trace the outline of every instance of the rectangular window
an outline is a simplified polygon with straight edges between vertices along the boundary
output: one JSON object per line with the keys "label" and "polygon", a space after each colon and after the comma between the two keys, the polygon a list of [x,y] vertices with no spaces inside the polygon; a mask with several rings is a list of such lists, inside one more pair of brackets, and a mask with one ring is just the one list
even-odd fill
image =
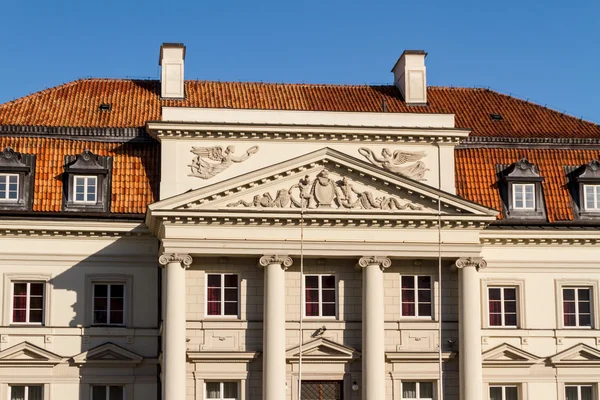
{"label": "rectangular window", "polygon": [[489,325],[493,327],[517,327],[517,289],[514,287],[489,287],[488,290],[489,312]]}
{"label": "rectangular window", "polygon": [[92,400],[125,400],[124,393],[124,386],[92,386]]}
{"label": "rectangular window", "polygon": [[591,311],[592,291],[590,287],[562,287],[563,303],[563,307],[564,327],[592,327]]}
{"label": "rectangular window", "polygon": [[401,315],[405,317],[407,316],[418,317],[432,317],[432,280],[430,276],[417,276],[408,275],[401,277],[401,300],[402,304],[401,309]]}
{"label": "rectangular window", "polygon": [[513,192],[513,209],[535,209],[535,184],[512,184]]}
{"label": "rectangular window", "polygon": [[45,283],[41,282],[12,282],[13,293],[12,310],[12,323],[25,324],[42,324],[44,312],[44,289]]}
{"label": "rectangular window", "polygon": [[18,201],[19,193],[19,174],[8,174],[4,173],[0,175],[0,201],[14,202]]}
{"label": "rectangular window", "polygon": [[14,386],[10,385],[10,400],[43,400],[43,386],[39,385],[23,386]]}
{"label": "rectangular window", "polygon": [[206,382],[206,398],[209,399],[232,400],[239,400],[238,383],[236,382]]}
{"label": "rectangular window", "polygon": [[125,285],[121,283],[93,283],[93,324],[102,325],[124,325],[125,293]]}
{"label": "rectangular window", "polygon": [[207,274],[207,315],[212,316],[238,316],[239,288],[239,280],[237,274],[212,274]]}
{"label": "rectangular window", "polygon": [[402,382],[402,399],[410,399],[433,400],[433,382]]}
{"label": "rectangular window", "polygon": [[594,389],[592,385],[586,384],[569,384],[565,386],[565,400],[595,400]]}
{"label": "rectangular window", "polygon": [[517,385],[511,385],[505,386],[507,385],[498,386],[494,385],[489,387],[489,400],[519,400],[518,389]]}
{"label": "rectangular window", "polygon": [[77,203],[97,203],[97,176],[74,176],[73,179],[74,184],[73,193],[73,201]]}
{"label": "rectangular window", "polygon": [[584,200],[585,198],[584,207],[585,210],[596,211],[600,211],[600,185],[584,185]]}
{"label": "rectangular window", "polygon": [[337,309],[337,284],[335,275],[305,275],[304,279],[305,291],[305,317],[336,317]]}

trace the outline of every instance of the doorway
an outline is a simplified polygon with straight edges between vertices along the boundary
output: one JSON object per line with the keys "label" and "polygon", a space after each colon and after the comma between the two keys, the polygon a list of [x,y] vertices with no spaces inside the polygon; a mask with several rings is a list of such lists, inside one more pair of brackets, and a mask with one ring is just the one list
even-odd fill
{"label": "doorway", "polygon": [[302,381],[301,384],[302,385],[301,400],[343,400],[343,381]]}

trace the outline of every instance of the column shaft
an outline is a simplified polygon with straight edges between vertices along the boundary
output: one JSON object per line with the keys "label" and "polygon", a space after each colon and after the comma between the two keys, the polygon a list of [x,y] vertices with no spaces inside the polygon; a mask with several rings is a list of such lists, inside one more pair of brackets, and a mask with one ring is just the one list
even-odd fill
{"label": "column shaft", "polygon": [[391,263],[388,258],[372,257],[365,257],[358,261],[363,270],[363,307],[362,330],[362,400],[370,400],[385,399],[385,341],[383,268],[388,267]]}
{"label": "column shaft", "polygon": [[485,261],[467,259],[461,263],[457,261],[459,268],[459,338],[460,400],[479,400],[483,397],[481,342],[481,304],[479,279],[477,269],[485,265]]}

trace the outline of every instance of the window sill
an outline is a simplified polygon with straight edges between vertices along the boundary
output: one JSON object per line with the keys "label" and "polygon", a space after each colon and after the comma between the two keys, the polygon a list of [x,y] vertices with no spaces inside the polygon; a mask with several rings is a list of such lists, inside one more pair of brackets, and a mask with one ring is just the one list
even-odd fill
{"label": "window sill", "polygon": [[8,325],[11,327],[34,327],[32,328],[44,327],[44,324],[42,323],[18,323],[12,322]]}

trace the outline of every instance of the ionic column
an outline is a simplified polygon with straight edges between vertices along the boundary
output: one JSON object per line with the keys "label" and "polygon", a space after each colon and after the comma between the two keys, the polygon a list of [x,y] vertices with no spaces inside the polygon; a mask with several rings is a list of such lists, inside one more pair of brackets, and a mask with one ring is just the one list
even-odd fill
{"label": "ionic column", "polygon": [[191,255],[177,254],[164,254],[159,257],[159,263],[166,267],[166,291],[163,299],[166,303],[163,328],[164,343],[163,354],[163,385],[164,400],[180,400],[186,398],[186,274],[185,270],[191,265],[192,259]]}
{"label": "ionic column", "polygon": [[384,295],[383,270],[391,266],[391,260],[386,257],[362,257],[357,264],[363,269],[362,317],[362,400],[377,400],[386,398],[385,391],[385,338],[384,315]]}
{"label": "ionic column", "polygon": [[460,400],[479,400],[483,397],[482,378],[481,325],[481,306],[480,285],[478,270],[487,266],[486,262],[480,258],[461,258],[456,261],[456,265],[459,270],[459,336]]}
{"label": "ionic column", "polygon": [[286,398],[286,354],[285,341],[286,337],[285,322],[285,272],[292,264],[292,260],[289,256],[267,255],[260,258],[259,265],[264,268],[264,288],[263,337],[263,400],[282,400]]}

